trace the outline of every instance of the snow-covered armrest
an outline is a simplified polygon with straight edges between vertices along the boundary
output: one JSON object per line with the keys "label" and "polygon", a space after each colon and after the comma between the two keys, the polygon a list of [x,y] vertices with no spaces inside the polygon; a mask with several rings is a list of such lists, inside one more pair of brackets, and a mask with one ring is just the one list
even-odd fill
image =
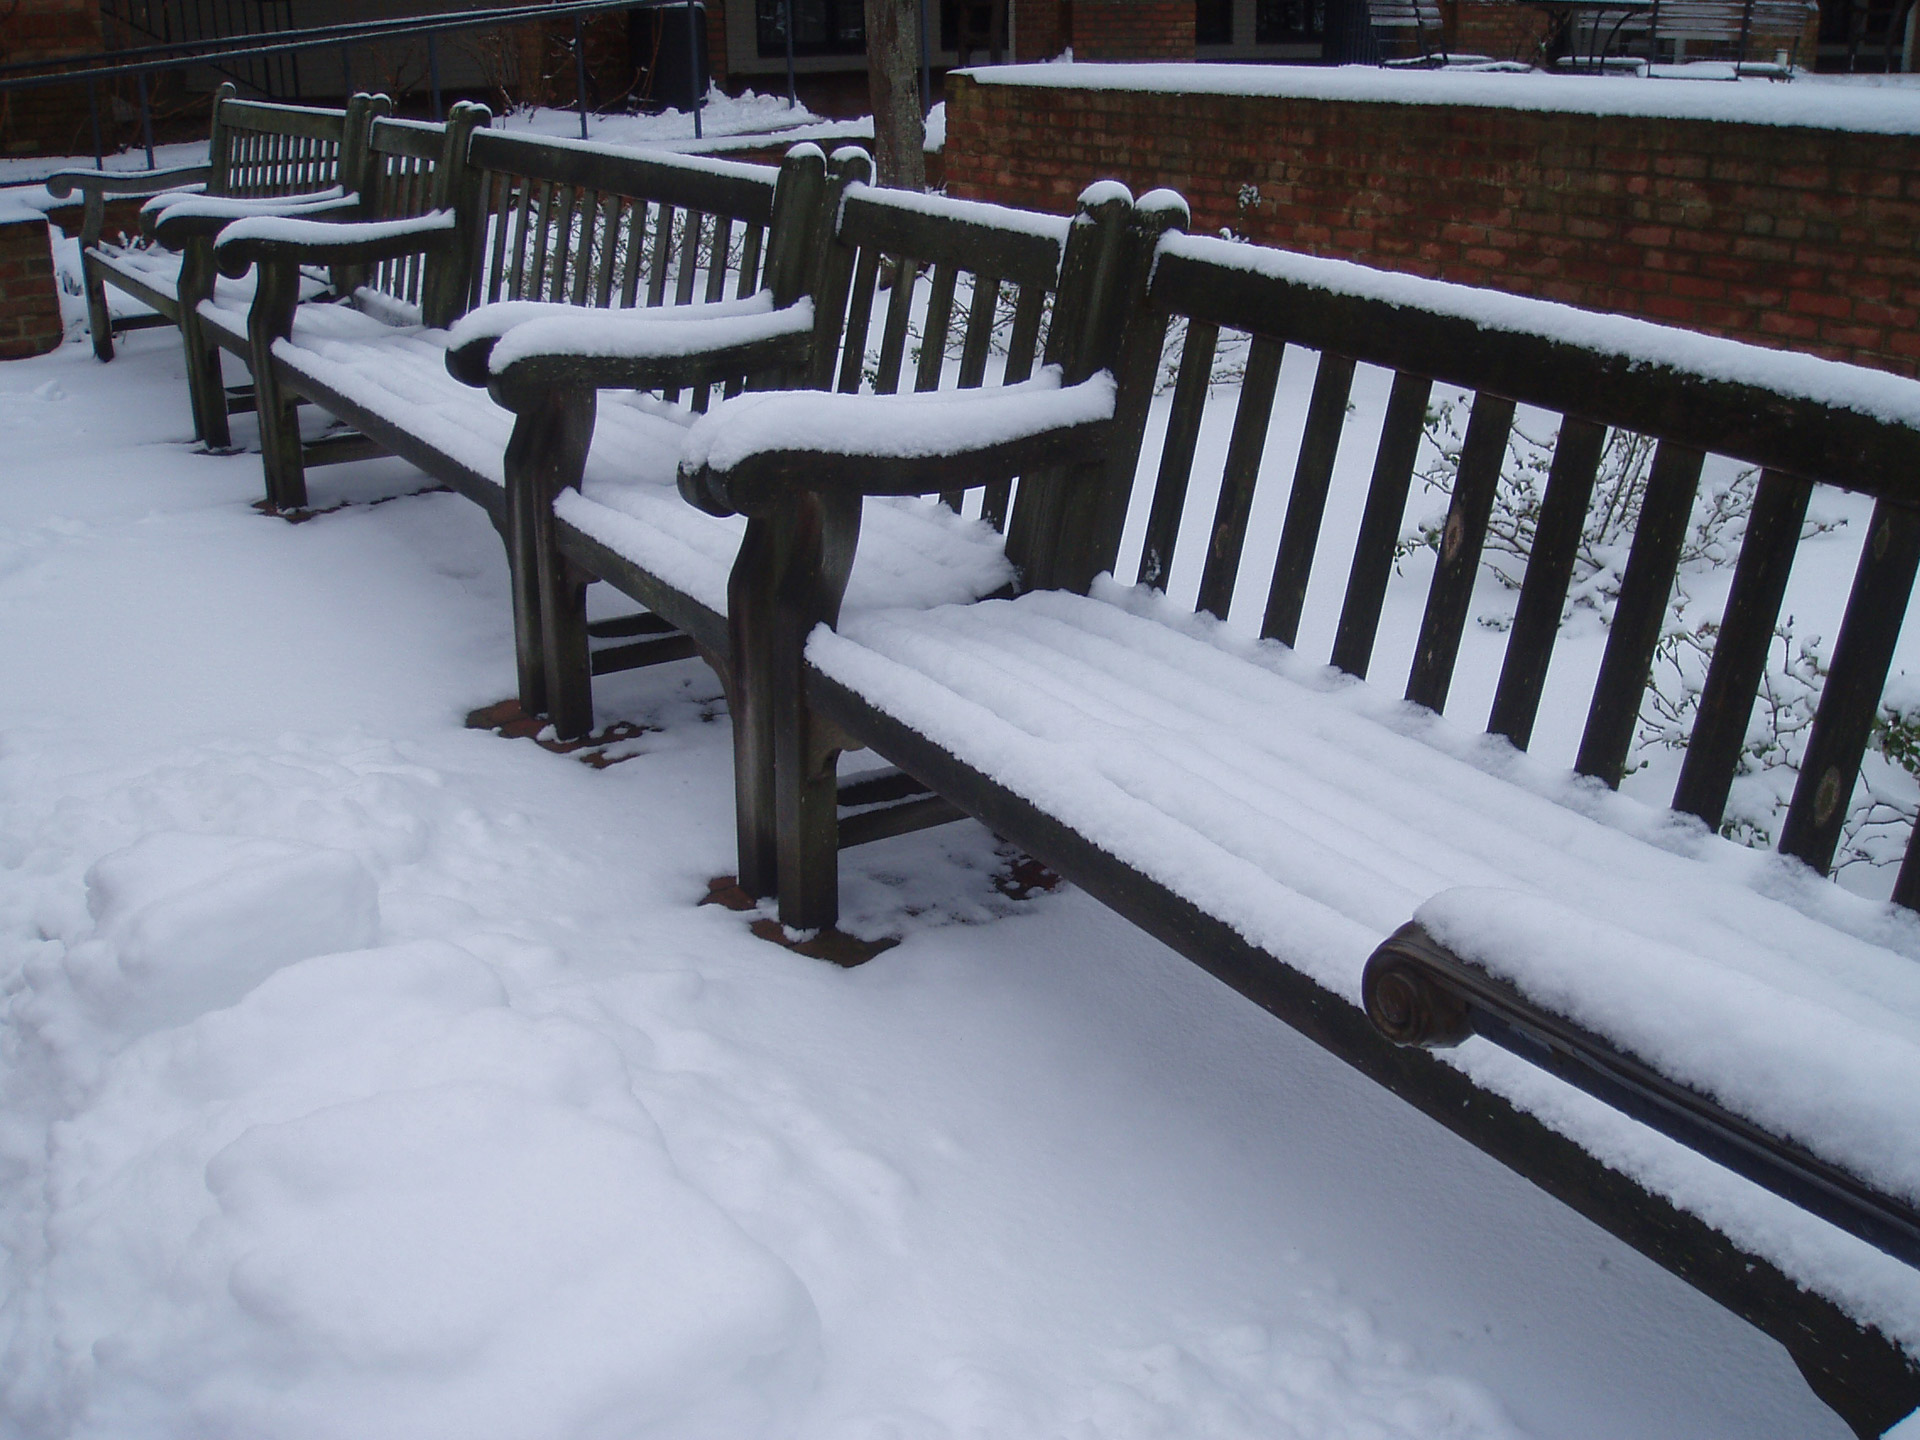
{"label": "snow-covered armrest", "polygon": [[[809,297],[776,310],[767,291],[746,299],[693,305],[604,310],[569,307],[564,312],[507,324],[491,341],[483,332],[489,324],[516,319],[475,312],[471,329],[454,331],[472,351],[487,349],[484,382],[499,396],[554,388],[631,389],[682,388],[718,383],[803,364],[811,351],[815,312]],[[478,370],[471,355],[449,365],[461,379]]]}
{"label": "snow-covered armrest", "polygon": [[239,219],[257,216],[292,216],[308,218],[349,217],[360,208],[360,198],[336,186],[324,191],[271,198],[233,198],[191,193],[176,193],[152,197],[141,209],[142,232],[169,249],[180,249],[191,238],[217,236],[227,225]]}
{"label": "snow-covered armrest", "polygon": [[[507,350],[507,363],[541,357],[576,359],[589,344],[601,352],[607,348],[609,331],[620,339],[628,351],[658,355],[685,353],[687,336],[656,331],[655,326],[745,317],[770,317],[775,313],[770,292],[762,291],[752,296],[729,300],[638,309],[594,310],[563,302],[509,300],[478,306],[449,327],[446,366],[452,376],[480,389],[489,386],[496,372],[492,359],[496,345],[504,336],[543,321],[556,322],[534,331]],[[799,311],[776,323],[782,333],[798,319]]]}
{"label": "snow-covered armrest", "polygon": [[214,248],[221,274],[238,279],[254,264],[278,262],[318,266],[366,265],[406,255],[442,252],[458,243],[454,212],[445,210],[401,220],[332,222],[291,216],[256,216],[235,220],[220,231]]}
{"label": "snow-covered armrest", "polygon": [[56,199],[63,199],[77,191],[84,194],[121,195],[180,190],[203,185],[211,178],[212,168],[209,164],[136,171],[69,170],[56,172],[45,181],[46,190]]}
{"label": "snow-covered armrest", "polygon": [[1397,1044],[1450,1049],[1477,1034],[1903,1261],[1920,1263],[1920,1013],[1920,980],[1910,960],[1890,950],[1836,936],[1815,955],[1770,953],[1749,934],[1717,934],[1672,915],[1630,928],[1517,889],[1455,888],[1435,895],[1369,958],[1361,986],[1367,1013],[1377,1030]]}
{"label": "snow-covered armrest", "polygon": [[1102,453],[1110,432],[1115,400],[1115,381],[1106,371],[1074,386],[1062,387],[1058,368],[1049,366],[1030,381],[1004,387],[879,396],[797,391],[752,393],[726,401],[696,422],[684,442],[678,478],[683,497],[712,514],[757,513],[800,490],[834,490],[865,495],[915,495],[947,493],[1011,478],[1036,467],[1087,460]]}

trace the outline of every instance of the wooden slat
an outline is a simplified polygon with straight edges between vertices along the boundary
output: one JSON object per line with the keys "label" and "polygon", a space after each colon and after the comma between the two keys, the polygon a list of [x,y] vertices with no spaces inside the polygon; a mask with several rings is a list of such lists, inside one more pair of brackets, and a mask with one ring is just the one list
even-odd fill
{"label": "wooden slat", "polygon": [[973,278],[957,382],[958,389],[977,388],[983,383],[1001,286],[999,280],[976,274]]}
{"label": "wooden slat", "polygon": [[859,253],[851,288],[837,388],[844,393],[857,393],[863,380],[867,341],[880,259],[878,252],[868,249]]}
{"label": "wooden slat", "polygon": [[1330,661],[1333,666],[1363,679],[1369,668],[1412,476],[1424,432],[1425,416],[1433,382],[1423,376],[1397,372],[1389,396],[1366,503],[1361,520]]}
{"label": "wooden slat", "polygon": [[953,264],[937,264],[933,270],[928,301],[923,321],[922,335],[914,388],[916,392],[936,391],[940,385],[946,357],[946,348],[951,322],[958,271]]}
{"label": "wooden slat", "polygon": [[1222,484],[1211,529],[1196,609],[1226,620],[1230,608],[1285,346],[1281,341],[1262,335],[1253,338],[1225,463]]}
{"label": "wooden slat", "polygon": [[1003,384],[1015,384],[1030,378],[1040,351],[1040,334],[1049,292],[1044,284],[1030,282],[1020,285],[1009,340],[1009,354],[1003,374]]}
{"label": "wooden slat", "polygon": [[620,307],[633,308],[636,303],[644,251],[649,206],[643,200],[628,201],[622,269]]}
{"label": "wooden slat", "polygon": [[[962,352],[956,388],[966,389],[979,387],[983,381],[1000,286],[998,280],[975,275],[973,279],[962,344]],[[962,510],[963,492],[947,492],[940,497],[956,514]]]}
{"label": "wooden slat", "polygon": [[648,262],[649,266],[646,305],[654,308],[663,304],[670,260],[676,210],[671,206],[663,204],[655,206],[655,217]]}
{"label": "wooden slat", "polygon": [[521,180],[518,185],[518,201],[515,213],[513,234],[511,238],[512,254],[508,298],[516,301],[526,296],[526,269],[532,253],[532,238],[530,230],[533,219],[533,196],[535,184]]}
{"label": "wooden slat", "polygon": [[873,387],[876,394],[889,394],[897,392],[904,357],[907,328],[918,269],[917,261],[900,256],[896,261],[883,330],[877,375]]}
{"label": "wooden slat", "polygon": [[1752,711],[1765,670],[1812,490],[1808,483],[1774,472],[1763,472],[1757,485],[1739,558],[1672,803],[1673,809],[1698,816],[1711,828],[1718,830],[1744,747]]}
{"label": "wooden slat", "polygon": [[1920,563],[1920,513],[1882,500],[1875,508],[1779,842],[1780,852],[1800,858],[1822,874],[1830,868],[1838,844]]}
{"label": "wooden slat", "polygon": [[1438,712],[1444,710],[1462,634],[1468,619],[1487,525],[1498,485],[1515,408],[1514,401],[1483,392],[1476,396],[1461,450],[1455,484],[1404,698]]}
{"label": "wooden slat", "polygon": [[585,306],[596,282],[593,263],[596,241],[601,229],[599,222],[601,199],[597,192],[586,190],[578,197],[575,212],[580,234],[573,248],[573,256],[569,303],[579,306]]}
{"label": "wooden slat", "polygon": [[745,298],[757,292],[759,285],[759,267],[765,239],[766,226],[757,224],[748,226],[744,236],[743,255],[736,294],[736,298]]}
{"label": "wooden slat", "polygon": [[1531,551],[1487,727],[1489,733],[1501,735],[1523,751],[1529,745],[1576,559],[1606,438],[1606,428],[1584,419],[1566,418],[1560,429],[1536,524]]}
{"label": "wooden slat", "polygon": [[1324,515],[1325,505],[1347,412],[1356,363],[1338,354],[1322,353],[1318,364],[1261,631],[1263,638],[1277,639],[1289,647],[1294,646]]}
{"label": "wooden slat", "polygon": [[711,243],[711,257],[708,269],[704,300],[710,304],[724,299],[726,282],[730,260],[734,220],[723,214],[713,216],[714,226]]}
{"label": "wooden slat", "polygon": [[699,247],[706,216],[697,211],[689,211],[684,219],[679,255],[674,304],[685,305],[692,301],[695,287]]}
{"label": "wooden slat", "polygon": [[1692,447],[1661,440],[1655,454],[1575,767],[1576,771],[1616,788],[1625,771],[1655,651],[1664,625],[1681,550],[1686,535],[1704,454]]}
{"label": "wooden slat", "polygon": [[[1041,325],[1046,306],[1048,292],[1043,284],[1027,283],[1019,286],[1008,344],[1008,356],[1002,374],[1002,384],[1015,384],[1030,378],[1039,350]],[[983,488],[981,518],[996,530],[1004,530],[1012,493],[1012,482],[996,481]]]}
{"label": "wooden slat", "polygon": [[611,303],[616,261],[619,249],[621,200],[618,196],[609,194],[603,198],[596,223],[599,239],[599,249],[593,289],[593,305],[606,309]]}
{"label": "wooden slat", "polygon": [[1137,581],[1164,591],[1171,570],[1209,388],[1219,328],[1207,322],[1191,322],[1188,326],[1145,535]]}
{"label": "wooden slat", "polygon": [[558,187],[551,225],[551,235],[544,282],[540,290],[540,298],[557,303],[566,300],[569,261],[573,243],[573,220],[579,193],[573,185],[562,185]]}

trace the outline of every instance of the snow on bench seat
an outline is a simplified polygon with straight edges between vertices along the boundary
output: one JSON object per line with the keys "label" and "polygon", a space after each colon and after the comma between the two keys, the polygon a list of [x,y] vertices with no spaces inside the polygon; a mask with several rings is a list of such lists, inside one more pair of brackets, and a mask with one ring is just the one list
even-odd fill
{"label": "snow on bench seat", "polygon": [[[676,489],[676,469],[693,412],[643,395],[602,393],[581,491],[564,492],[554,507],[560,518],[720,616],[726,613],[727,581],[746,521],[711,517],[686,504]],[[295,312],[292,336],[274,345],[278,360],[413,435],[490,485],[505,487],[504,459],[514,414],[447,373],[448,331],[398,326],[347,305],[307,305]],[[985,525],[960,519],[932,500],[870,500],[846,604],[854,608],[893,605],[916,607],[962,602],[995,592],[1013,579],[998,535]],[[245,334],[245,308],[224,300],[201,307],[207,322]]]}
{"label": "snow on bench seat", "polygon": [[[1102,582],[1092,599],[1056,591],[921,612],[871,611],[814,632],[806,654],[816,669],[1355,1006],[1369,953],[1412,913],[1503,955],[1539,952],[1542,924],[1563,940],[1563,967],[1622,970],[1605,1003],[1641,1011],[1648,1032],[1686,1048],[1697,1076],[1743,1097],[1769,1089],[1758,1054],[1818,1055],[1769,1114],[1843,1163],[1909,1194],[1920,1189],[1914,1145],[1920,1080],[1920,920],[1840,891],[1795,862],[1736,846],[1690,821],[1601,789],[1274,645],[1247,641],[1145,592]],[[1446,1056],[1468,1074],[1908,1346],[1920,1347],[1920,1274],[1478,1038]],[[1711,988],[1730,1028],[1709,1037],[1659,1011]],[[1669,970],[1653,1002],[1635,996],[1637,980]],[[1769,1033],[1794,1036],[1786,1052],[1761,1044]]]}
{"label": "snow on bench seat", "polygon": [[[94,247],[89,253],[96,262],[113,270],[143,287],[177,303],[182,254],[156,246],[115,246],[103,244]],[[251,272],[241,279],[216,278],[214,303],[224,312],[238,313],[239,335],[245,335],[245,316],[255,291],[255,275]],[[309,300],[325,292],[328,284],[320,277],[302,275],[301,300]]]}

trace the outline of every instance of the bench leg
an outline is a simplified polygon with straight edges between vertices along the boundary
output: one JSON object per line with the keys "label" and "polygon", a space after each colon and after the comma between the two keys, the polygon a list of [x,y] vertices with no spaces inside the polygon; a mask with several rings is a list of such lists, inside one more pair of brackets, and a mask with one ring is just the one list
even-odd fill
{"label": "bench leg", "polygon": [[97,261],[82,248],[82,275],[93,351],[99,360],[109,363],[114,357],[115,349],[103,275]]}
{"label": "bench leg", "polygon": [[580,483],[594,425],[597,398],[594,390],[549,390],[507,397],[516,417],[504,464],[508,503],[508,542],[519,701],[525,714],[549,714],[561,739],[577,739],[592,727],[591,673],[584,607],[585,581],[559,552],[552,503],[562,489]]}
{"label": "bench leg", "polygon": [[804,930],[831,928],[838,917],[838,840],[836,764],[844,738],[811,709],[805,689],[805,641],[818,624],[835,624],[853,560],[861,513],[859,496],[805,494],[786,521],[787,561],[778,566],[769,674],[775,735],[774,767],[778,845],[780,920],[784,926]]}
{"label": "bench leg", "polygon": [[183,254],[178,289],[180,299],[179,326],[183,341],[188,388],[197,439],[210,449],[230,449],[231,438],[219,347],[209,338],[198,309],[200,300],[211,297],[217,274],[210,245],[200,242],[191,243]]}
{"label": "bench leg", "polygon": [[[273,365],[272,345],[290,334],[301,280],[296,265],[276,262],[256,265],[256,294],[248,316],[250,366],[253,371],[267,501],[279,513],[305,508],[307,499],[295,397],[282,388]],[[224,417],[224,394],[218,402]]]}
{"label": "bench leg", "polygon": [[782,552],[776,519],[750,518],[729,579],[728,602],[730,665],[726,679],[733,738],[737,844],[737,876],[742,889],[757,899],[778,894],[778,838],[774,776],[775,738],[772,701],[772,631],[777,568]]}

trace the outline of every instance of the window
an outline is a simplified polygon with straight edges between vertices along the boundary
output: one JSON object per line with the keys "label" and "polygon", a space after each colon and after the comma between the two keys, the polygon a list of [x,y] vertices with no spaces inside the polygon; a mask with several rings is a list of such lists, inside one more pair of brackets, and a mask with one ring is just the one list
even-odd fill
{"label": "window", "polygon": [[789,3],[793,18],[795,55],[863,54],[865,49],[863,0],[756,0],[757,51],[762,58],[781,58],[787,53],[785,29]]}
{"label": "window", "polygon": [[1255,44],[1284,43],[1318,39],[1325,34],[1325,0],[1255,0]]}

